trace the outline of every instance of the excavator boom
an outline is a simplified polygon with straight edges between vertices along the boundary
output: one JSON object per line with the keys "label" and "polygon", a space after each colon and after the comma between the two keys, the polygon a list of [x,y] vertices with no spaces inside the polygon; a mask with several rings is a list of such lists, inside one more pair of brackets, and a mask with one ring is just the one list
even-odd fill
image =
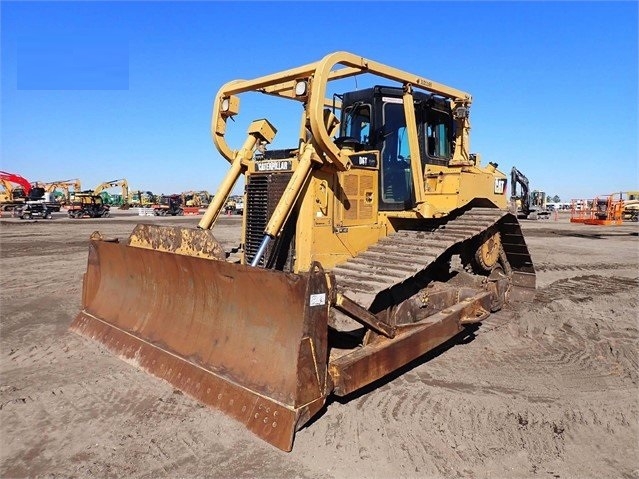
{"label": "excavator boom", "polygon": [[3,171],[0,171],[0,179],[4,182],[16,184],[20,186],[24,192],[25,196],[29,196],[28,195],[31,189],[31,185],[29,181],[20,175]]}
{"label": "excavator boom", "polygon": [[98,195],[102,192],[108,189],[117,187],[121,187],[121,200],[122,206],[127,206],[129,202],[129,190],[128,181],[125,179],[116,179],[118,180],[113,180],[102,183],[96,187],[93,191],[93,195]]}
{"label": "excavator boom", "polygon": [[[0,208],[3,210],[11,210],[22,207],[25,203],[32,189],[31,183],[26,179],[20,175],[3,171],[0,171],[0,183],[4,187],[4,192],[0,194]],[[13,185],[18,185],[17,187]]]}

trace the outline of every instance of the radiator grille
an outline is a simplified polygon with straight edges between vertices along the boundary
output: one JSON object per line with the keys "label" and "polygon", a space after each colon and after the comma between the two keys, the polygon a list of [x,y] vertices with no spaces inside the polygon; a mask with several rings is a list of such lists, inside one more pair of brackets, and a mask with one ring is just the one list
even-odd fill
{"label": "radiator grille", "polygon": [[359,181],[359,176],[355,174],[348,174],[344,176],[344,183],[343,187],[344,193],[347,197],[356,196],[358,195],[360,190],[358,185]]}
{"label": "radiator grille", "polygon": [[[247,180],[246,228],[245,235],[245,246],[244,244],[246,262],[251,263],[257,252],[264,236],[264,230],[293,173],[286,173],[254,174],[249,176]],[[271,244],[260,261],[262,267],[265,263],[265,259],[270,257],[275,245]]]}
{"label": "radiator grille", "polygon": [[373,185],[376,183],[376,172],[369,170],[357,169],[351,172],[338,174],[342,187],[340,198],[341,202],[341,207],[338,212],[342,226],[351,226],[368,224],[373,220],[377,210],[377,204],[376,199],[372,196],[375,194]]}

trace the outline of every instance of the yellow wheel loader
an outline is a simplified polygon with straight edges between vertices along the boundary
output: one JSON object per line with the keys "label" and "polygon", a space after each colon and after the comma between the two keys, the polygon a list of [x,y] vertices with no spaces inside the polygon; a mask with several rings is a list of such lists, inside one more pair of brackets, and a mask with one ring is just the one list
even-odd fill
{"label": "yellow wheel loader", "polygon": [[[126,241],[109,240],[96,233],[92,236],[83,288],[83,307],[71,327],[205,404],[226,412],[262,439],[283,450],[291,451],[295,432],[320,412],[329,395],[344,396],[389,374],[476,324],[511,300],[526,299],[535,289],[535,271],[516,216],[507,212],[506,177],[493,162],[483,166],[478,155],[469,151],[470,94],[347,52],[335,52],[317,62],[251,80],[232,81],[221,87],[214,101],[211,131],[216,147],[231,167],[196,229],[139,224]],[[241,95],[257,92],[299,107],[299,127],[289,134],[290,149],[269,149],[278,131],[266,118],[251,122],[245,142],[233,148],[226,139],[228,120],[239,118]],[[239,261],[231,262],[211,231],[240,175],[245,175],[244,207]],[[373,82],[369,88],[336,92],[333,86],[358,75]]]}

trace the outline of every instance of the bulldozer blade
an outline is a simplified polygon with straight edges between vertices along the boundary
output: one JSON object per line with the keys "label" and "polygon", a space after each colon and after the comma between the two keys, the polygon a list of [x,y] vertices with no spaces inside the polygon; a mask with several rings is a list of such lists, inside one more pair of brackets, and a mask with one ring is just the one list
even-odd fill
{"label": "bulldozer blade", "polygon": [[330,293],[326,274],[316,265],[308,274],[292,274],[124,244],[92,239],[89,246],[88,264],[83,283],[83,307],[71,325],[71,330],[98,342],[123,359],[166,381],[204,404],[220,410],[239,421],[260,438],[283,450],[291,451],[295,432],[322,408],[330,388],[327,370],[327,323]]}
{"label": "bulldozer blade", "polygon": [[207,229],[181,228],[177,227],[146,224],[138,224],[129,237],[128,244],[139,248],[143,248],[211,259],[225,260],[226,255],[222,247],[213,235],[211,230]]}

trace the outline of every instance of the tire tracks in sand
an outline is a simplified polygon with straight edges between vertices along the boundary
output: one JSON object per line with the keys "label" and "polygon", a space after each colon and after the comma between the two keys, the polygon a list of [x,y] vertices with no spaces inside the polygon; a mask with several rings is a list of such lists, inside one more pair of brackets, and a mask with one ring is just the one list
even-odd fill
{"label": "tire tracks in sand", "polygon": [[[472,334],[471,340],[455,346],[367,393],[343,403],[332,402],[323,417],[298,433],[296,450],[338,451],[340,458],[352,460],[352,473],[342,470],[336,475],[381,477],[396,476],[410,477],[468,475],[478,468],[485,471],[519,471],[513,477],[525,477],[542,472],[569,477],[617,476],[621,473],[631,474],[633,469],[623,468],[624,454],[633,455],[639,415],[636,402],[638,333],[636,319],[639,278],[609,277],[589,274],[555,282],[539,290],[534,303],[496,313]],[[370,457],[379,459],[371,466]],[[405,464],[399,472],[396,464]]]}

